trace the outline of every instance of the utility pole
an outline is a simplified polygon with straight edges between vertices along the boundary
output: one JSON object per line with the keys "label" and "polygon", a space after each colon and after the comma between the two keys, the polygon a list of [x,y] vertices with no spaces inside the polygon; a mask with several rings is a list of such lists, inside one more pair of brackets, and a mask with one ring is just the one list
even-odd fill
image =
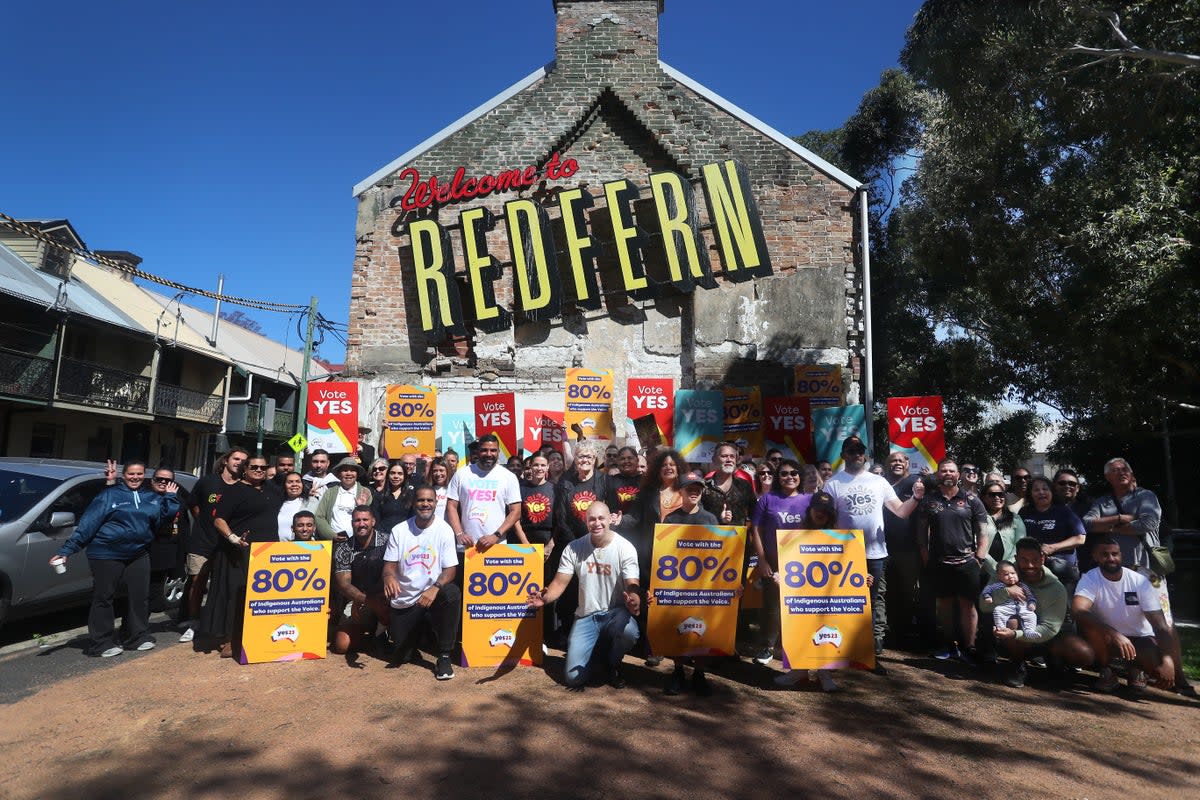
{"label": "utility pole", "polygon": [[318,300],[317,296],[311,296],[308,315],[306,335],[298,405],[295,417],[295,433],[303,435],[306,431],[307,385],[310,373],[315,325],[317,316]]}

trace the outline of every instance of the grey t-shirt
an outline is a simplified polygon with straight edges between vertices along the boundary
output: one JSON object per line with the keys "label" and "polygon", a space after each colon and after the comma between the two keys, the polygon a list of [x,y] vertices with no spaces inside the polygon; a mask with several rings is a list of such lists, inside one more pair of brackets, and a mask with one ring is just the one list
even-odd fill
{"label": "grey t-shirt", "polygon": [[600,548],[593,547],[590,535],[572,541],[564,549],[557,572],[561,574],[573,574],[578,577],[579,597],[576,618],[583,618],[624,604],[622,596],[626,580],[639,580],[637,553],[633,544],[614,532],[607,546]]}

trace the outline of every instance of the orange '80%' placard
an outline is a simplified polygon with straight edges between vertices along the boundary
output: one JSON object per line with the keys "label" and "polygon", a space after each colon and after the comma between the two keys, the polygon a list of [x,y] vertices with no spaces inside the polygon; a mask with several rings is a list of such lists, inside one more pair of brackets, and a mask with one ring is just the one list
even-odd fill
{"label": "orange '80%' placard", "polygon": [[781,630],[785,665],[795,669],[831,669],[845,667],[874,668],[874,648],[870,596],[867,584],[865,549],[862,530],[790,530],[778,532]]}
{"label": "orange '80%' placard", "polygon": [[655,525],[647,628],[652,653],[659,656],[733,656],[746,537],[746,527],[695,525],[659,525]]}
{"label": "orange '80%' placard", "polygon": [[496,544],[482,553],[472,547],[463,553],[464,582],[462,626],[462,662],[464,666],[534,665],[542,663],[542,609],[529,608],[526,601],[529,595],[543,588],[544,563],[543,544]]}
{"label": "orange '80%' placard", "polygon": [[328,603],[332,542],[264,542],[250,545],[240,662],[247,663],[325,658],[329,616]]}

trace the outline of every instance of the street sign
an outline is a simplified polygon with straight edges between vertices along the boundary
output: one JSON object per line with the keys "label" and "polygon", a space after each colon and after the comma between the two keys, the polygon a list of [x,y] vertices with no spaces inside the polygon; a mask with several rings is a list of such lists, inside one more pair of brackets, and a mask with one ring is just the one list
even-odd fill
{"label": "street sign", "polygon": [[289,439],[287,443],[295,453],[299,453],[303,451],[307,445],[308,441],[302,434],[298,433],[290,439]]}

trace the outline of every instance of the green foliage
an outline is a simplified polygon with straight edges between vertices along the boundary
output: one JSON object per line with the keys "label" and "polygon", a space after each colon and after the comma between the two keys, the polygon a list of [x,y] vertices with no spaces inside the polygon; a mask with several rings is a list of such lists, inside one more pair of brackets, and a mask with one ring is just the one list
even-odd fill
{"label": "green foliage", "polygon": [[[1008,465],[1024,454],[1039,423],[1027,412],[996,420],[996,402],[1044,403],[1061,411],[1068,422],[1057,453],[1061,460],[1091,467],[1117,451],[1144,454],[1147,480],[1162,457],[1160,401],[1200,404],[1200,267],[1195,246],[1200,233],[1200,74],[1168,59],[1074,53],[1073,46],[1120,48],[1113,21],[1134,45],[1161,50],[1200,53],[1200,0],[1119,3],[1101,10],[1071,2],[978,3],[973,0],[927,0],[909,31],[900,70],[888,71],[839,131],[805,134],[804,141],[843,168],[870,181],[875,195],[871,226],[877,396],[938,393],[946,400],[951,447],[966,457]],[[916,167],[893,204],[896,169]],[[1196,421],[1172,413],[1172,427],[1195,431]]]}

